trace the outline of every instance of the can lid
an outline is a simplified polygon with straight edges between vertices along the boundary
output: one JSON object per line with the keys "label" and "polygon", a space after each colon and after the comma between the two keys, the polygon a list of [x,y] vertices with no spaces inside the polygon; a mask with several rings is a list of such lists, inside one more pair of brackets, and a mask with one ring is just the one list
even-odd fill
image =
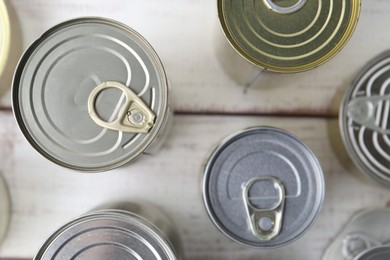
{"label": "can lid", "polygon": [[381,246],[369,250],[361,254],[354,259],[356,260],[386,260],[390,259],[390,246]]}
{"label": "can lid", "polygon": [[0,76],[2,75],[5,69],[10,49],[10,23],[7,8],[3,0],[0,0]]}
{"label": "can lid", "polygon": [[13,104],[15,116],[22,131],[33,147],[47,158],[62,166],[77,170],[88,171],[99,171],[111,169],[131,161],[143,152],[154,140],[164,125],[168,111],[168,88],[166,76],[162,65],[156,53],[145,39],[132,29],[115,21],[101,18],[81,18],[62,23],[49,30],[30,46],[21,59],[14,77],[13,90]]}
{"label": "can lid", "polygon": [[242,244],[257,248],[271,248],[283,246],[291,242],[303,234],[312,225],[320,210],[324,196],[324,182],[322,170],[316,158],[307,146],[293,136],[283,130],[265,127],[258,127],[245,130],[226,139],[212,154],[206,166],[203,185],[204,202],[210,217],[216,226],[225,234],[232,239]]}
{"label": "can lid", "polygon": [[366,174],[370,177],[383,185],[390,186],[390,122],[389,118],[390,114],[390,89],[389,85],[390,73],[390,52],[386,52],[373,59],[359,74],[346,92],[340,110],[340,127],[344,143],[349,154],[357,166]]}
{"label": "can lid", "polygon": [[93,260],[98,259],[148,259],[173,260],[177,259],[174,251],[171,245],[158,229],[150,223],[137,215],[125,211],[109,210],[95,212],[81,217],[65,225],[56,231],[44,244],[35,257],[34,260],[57,259],[89,259]]}
{"label": "can lid", "polygon": [[361,0],[338,1],[330,0],[314,1],[300,0],[288,1],[260,0],[256,1],[248,0],[218,0],[218,8],[219,18],[224,32],[229,42],[240,55],[255,65],[268,70],[279,72],[297,72],[311,69],[327,61],[340,51],[352,35],[357,23],[360,12]]}

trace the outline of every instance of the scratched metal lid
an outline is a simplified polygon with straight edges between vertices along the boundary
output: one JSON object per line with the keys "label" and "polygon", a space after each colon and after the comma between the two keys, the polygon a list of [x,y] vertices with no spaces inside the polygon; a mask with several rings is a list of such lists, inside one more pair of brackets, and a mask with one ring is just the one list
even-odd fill
{"label": "scratched metal lid", "polygon": [[240,55],[253,64],[265,69],[278,72],[298,72],[314,68],[330,59],[340,51],[350,38],[357,24],[361,5],[360,0],[285,0],[278,1],[273,0],[218,0],[218,12],[222,28],[229,42]]}
{"label": "scratched metal lid", "polygon": [[36,260],[67,259],[83,259],[87,260],[106,259],[121,259],[176,260],[177,258],[173,248],[166,238],[162,235],[161,231],[139,216],[123,211],[99,211],[81,217],[68,223],[59,229],[46,241],[37,254],[34,259]]}
{"label": "scratched metal lid", "polygon": [[363,253],[355,258],[354,260],[389,260],[390,258],[390,246],[384,246],[380,247],[374,248]]}
{"label": "scratched metal lid", "polygon": [[10,30],[10,23],[7,8],[3,0],[0,0],[0,78],[3,73],[6,67],[6,65],[10,50],[10,37],[11,39]]}
{"label": "scratched metal lid", "polygon": [[165,123],[168,113],[168,90],[166,76],[162,65],[156,53],[144,38],[132,29],[115,21],[99,18],[81,18],[62,23],[49,30],[30,46],[23,56],[15,73],[13,87],[13,108],[18,123],[23,133],[34,148],[48,159],[62,166],[77,170],[88,171],[99,171],[111,169],[133,160],[150,146]]}
{"label": "scratched metal lid", "polygon": [[211,219],[218,228],[226,235],[237,242],[254,248],[273,248],[286,245],[301,236],[313,223],[319,213],[324,196],[324,182],[322,170],[316,158],[306,145],[285,131],[273,128],[261,127],[244,130],[226,139],[214,151],[206,164],[203,183],[203,197],[206,208]]}
{"label": "scratched metal lid", "polygon": [[350,156],[362,172],[383,185],[390,186],[390,102],[390,89],[389,85],[390,77],[390,52],[387,52],[377,57],[368,64],[361,72],[345,93],[341,107],[339,120],[343,141]]}

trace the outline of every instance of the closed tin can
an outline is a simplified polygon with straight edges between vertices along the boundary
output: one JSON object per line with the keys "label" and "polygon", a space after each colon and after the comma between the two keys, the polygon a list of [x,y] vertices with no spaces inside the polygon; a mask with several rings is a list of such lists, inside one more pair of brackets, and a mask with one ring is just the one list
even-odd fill
{"label": "closed tin can", "polygon": [[390,75],[390,52],[386,52],[373,59],[359,74],[347,90],[344,95],[340,110],[339,120],[341,135],[348,153],[354,162],[362,172],[377,182],[387,187],[390,187],[390,122],[389,118],[390,112],[390,89],[389,85]]}
{"label": "closed tin can", "polygon": [[238,243],[255,248],[274,248],[286,245],[300,237],[314,222],[318,215],[321,208],[324,196],[324,180],[321,168],[315,156],[306,145],[290,134],[280,129],[265,127],[257,127],[241,131],[225,139],[212,153],[205,167],[203,183],[203,199],[210,218],[220,231]]}
{"label": "closed tin can", "polygon": [[360,0],[287,0],[282,1],[270,0],[217,0],[219,20],[226,38],[239,55],[252,64],[262,69],[271,71],[288,73],[305,71],[317,67],[335,56],[345,45],[351,36],[357,24],[361,6]]}
{"label": "closed tin can", "polygon": [[327,249],[322,259],[325,260],[378,260],[390,259],[389,242],[390,244],[390,210],[385,208],[377,208],[362,211],[355,215],[333,240]]}
{"label": "closed tin can", "polygon": [[111,169],[132,161],[141,154],[152,150],[166,133],[164,130],[172,113],[169,105],[168,84],[164,69],[156,53],[145,39],[132,29],[116,21],[100,18],[81,18],[59,24],[46,32],[28,48],[20,61],[14,76],[13,89],[13,107],[16,119],[25,137],[36,150],[51,161],[71,169],[85,171],[102,171]]}
{"label": "closed tin can", "polygon": [[46,241],[37,254],[34,259],[36,260],[55,259],[124,259],[173,260],[180,259],[180,248],[179,241],[170,221],[162,212],[151,206],[128,203],[125,204],[121,203],[114,208],[102,210],[97,210],[82,216],[66,224],[53,233]]}

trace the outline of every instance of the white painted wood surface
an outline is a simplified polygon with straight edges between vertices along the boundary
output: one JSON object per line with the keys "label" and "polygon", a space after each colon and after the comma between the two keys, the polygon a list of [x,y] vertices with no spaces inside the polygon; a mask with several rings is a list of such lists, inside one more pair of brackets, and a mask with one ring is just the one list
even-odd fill
{"label": "white painted wood surface", "polygon": [[[53,164],[35,152],[24,139],[17,127],[10,110],[10,93],[1,98],[0,127],[0,169],[8,184],[12,199],[12,217],[7,237],[0,246],[0,258],[32,258],[43,241],[56,227],[103,203],[119,200],[137,201],[144,200],[157,204],[170,215],[175,222],[182,240],[186,259],[194,260],[223,259],[311,260],[320,258],[329,242],[354,213],[363,208],[390,205],[390,195],[388,190],[359,180],[352,174],[357,172],[343,150],[333,149],[332,144],[339,145],[337,119],[338,102],[344,88],[366,62],[390,46],[390,34],[386,33],[390,18],[390,4],[385,0],[363,0],[361,18],[355,34],[339,55],[326,64],[312,71],[292,75],[266,74],[259,79],[258,84],[246,92],[226,74],[219,62],[216,36],[219,32],[215,0],[110,0],[8,0],[8,4],[15,12],[13,22],[21,31],[24,49],[45,30],[62,21],[81,16],[104,16],[126,23],[146,37],[161,57],[173,87],[175,110],[185,115],[176,116],[170,136],[158,154],[152,157],[143,157],[135,163],[109,172],[89,175],[70,171]],[[229,240],[213,227],[203,207],[200,190],[201,171],[202,165],[210,149],[225,136],[242,128],[255,125],[269,125],[283,128],[290,131],[299,137],[312,149],[319,159],[324,171],[327,185],[325,203],[319,219],[310,231],[302,239],[287,247],[270,251],[257,251],[240,246]],[[267,113],[279,117],[264,117]],[[241,114],[263,115],[250,117]],[[242,116],[228,116],[234,114]]]}
{"label": "white painted wood surface", "polygon": [[[164,64],[173,87],[174,99],[177,111],[190,112],[203,112],[269,114],[335,115],[339,104],[333,104],[343,89],[366,62],[389,47],[390,35],[387,31],[387,27],[390,22],[390,6],[387,0],[363,0],[360,20],[354,35],[339,55],[321,67],[304,73],[285,75],[269,73],[261,77],[255,86],[245,93],[239,85],[229,77],[219,62],[220,44],[223,42],[217,16],[216,0],[48,0],[8,0],[9,6],[15,10],[13,24],[21,29],[23,48],[25,48],[46,30],[62,21],[81,16],[102,16],[118,20],[132,27],[144,36],[156,50]],[[7,107],[10,103],[8,94],[2,100],[1,104]]]}
{"label": "white painted wood surface", "polygon": [[[8,183],[13,203],[12,218],[8,235],[0,249],[0,257],[32,257],[46,237],[58,226],[83,213],[101,204],[117,200],[136,201],[142,200],[157,204],[169,214],[176,224],[183,243],[186,259],[198,260],[217,259],[265,259],[272,260],[287,259],[292,260],[319,259],[327,245],[354,212],[364,208],[389,204],[390,197],[388,191],[376,186],[362,182],[350,174],[356,171],[348,166],[350,162],[344,152],[334,152],[330,136],[337,137],[337,120],[260,117],[200,116],[176,116],[172,131],[161,151],[154,156],[144,157],[132,164],[109,172],[97,174],[84,174],[67,170],[53,164],[35,152],[24,139],[14,122],[11,113],[4,112],[0,114],[0,157],[2,161],[0,168]],[[235,244],[219,232],[211,223],[203,207],[200,189],[202,165],[212,146],[218,143],[224,137],[242,128],[257,125],[271,125],[289,130],[303,140],[317,156],[323,168],[326,180],[326,197],[323,209],[317,222],[305,236],[291,245],[281,249],[266,251],[256,251]]]}

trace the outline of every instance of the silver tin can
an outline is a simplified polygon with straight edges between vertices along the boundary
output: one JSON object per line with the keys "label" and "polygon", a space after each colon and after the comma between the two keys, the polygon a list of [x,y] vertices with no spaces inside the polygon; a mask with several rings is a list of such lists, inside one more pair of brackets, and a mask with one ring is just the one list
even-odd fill
{"label": "silver tin can", "polygon": [[377,247],[372,249],[368,251],[363,253],[355,258],[354,260],[389,260],[390,258],[390,246],[386,246],[382,247]]}
{"label": "silver tin can", "polygon": [[154,207],[137,204],[128,203],[124,204],[122,203],[117,205],[111,205],[112,209],[97,210],[82,216],[64,225],[48,238],[35,257],[34,260],[69,259],[127,259],[170,260],[180,259],[180,248],[179,241],[171,223],[165,215]]}
{"label": "silver tin can", "polygon": [[[332,241],[332,242],[327,249],[322,259],[325,260],[365,260],[369,259],[374,260],[383,260],[380,258],[369,258],[374,256],[374,252],[389,256],[389,251],[388,249],[381,251],[387,246],[389,246],[390,240],[390,210],[386,208],[373,209],[365,210],[356,214]],[[383,259],[390,259],[389,257]]]}
{"label": "silver tin can", "polygon": [[363,173],[379,183],[388,187],[390,186],[390,91],[390,52],[386,52],[372,60],[360,73],[355,80],[346,91],[340,110],[339,120],[341,134],[347,151],[354,162]]}
{"label": "silver tin can", "polygon": [[85,171],[102,171],[111,169],[132,161],[141,154],[153,149],[152,145],[163,136],[171,112],[168,97],[168,83],[164,69],[156,53],[146,40],[132,29],[116,21],[100,18],[81,18],[59,24],[46,32],[28,48],[20,61],[14,76],[13,89],[13,109],[19,126],[26,138],[37,151],[53,162],[71,169]]}
{"label": "silver tin can", "polygon": [[225,139],[212,153],[205,167],[203,183],[203,198],[208,213],[211,219],[220,231],[238,243],[255,248],[274,248],[286,245],[301,236],[314,222],[320,211],[324,196],[324,180],[322,171],[318,161],[309,148],[295,137],[280,129],[265,127],[258,127],[244,130]]}

